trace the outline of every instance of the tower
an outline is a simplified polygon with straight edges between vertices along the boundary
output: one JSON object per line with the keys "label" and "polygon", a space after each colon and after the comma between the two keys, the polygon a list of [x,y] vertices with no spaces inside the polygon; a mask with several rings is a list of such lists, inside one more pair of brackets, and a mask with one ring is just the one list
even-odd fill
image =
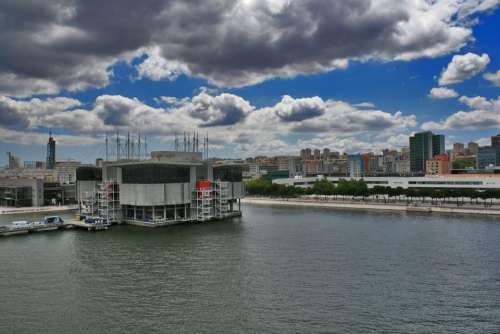
{"label": "tower", "polygon": [[53,138],[51,132],[49,132],[49,139],[47,145],[46,166],[47,169],[53,169],[55,168],[56,160],[56,142]]}
{"label": "tower", "polygon": [[444,135],[436,135],[429,131],[425,132],[417,133],[409,139],[410,149],[410,164],[412,173],[420,174],[424,174],[426,170],[426,161],[430,160],[436,155],[441,154],[445,152],[445,139]]}

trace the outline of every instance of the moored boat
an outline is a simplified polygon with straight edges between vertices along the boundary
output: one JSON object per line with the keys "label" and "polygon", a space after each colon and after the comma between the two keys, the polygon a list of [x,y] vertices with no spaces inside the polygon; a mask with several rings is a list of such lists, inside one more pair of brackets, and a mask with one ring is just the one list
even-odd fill
{"label": "moored boat", "polygon": [[87,216],[84,220],[84,223],[89,226],[89,230],[100,230],[104,229],[105,231],[110,225],[110,224],[107,220],[107,219],[100,217],[91,217]]}
{"label": "moored boat", "polygon": [[8,225],[7,225],[5,229],[1,230],[0,233],[5,236],[19,234],[24,234],[29,232],[32,227],[32,224],[27,221],[15,221]]}
{"label": "moored boat", "polygon": [[61,217],[57,216],[46,216],[44,220],[46,224],[61,225],[65,222],[64,221]]}
{"label": "moored boat", "polygon": [[57,230],[64,222],[62,218],[58,216],[46,216],[43,221],[35,222],[33,224],[33,231],[39,232],[44,231]]}

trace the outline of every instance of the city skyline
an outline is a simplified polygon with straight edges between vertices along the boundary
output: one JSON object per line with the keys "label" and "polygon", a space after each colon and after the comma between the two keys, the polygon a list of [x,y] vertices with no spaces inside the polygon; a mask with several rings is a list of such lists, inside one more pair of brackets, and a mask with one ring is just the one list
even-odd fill
{"label": "city skyline", "polygon": [[[174,133],[198,131],[211,137],[211,156],[244,158],[261,154],[296,154],[299,149],[328,147],[334,151],[356,153],[408,146],[408,139],[413,133],[429,130],[447,135],[447,150],[456,142],[488,145],[490,137],[499,132],[500,49],[495,32],[500,29],[498,1],[438,1],[433,4],[405,1],[384,12],[384,1],[332,5],[328,2],[294,1],[234,1],[226,4],[207,2],[202,6],[169,6],[161,1],[149,7],[139,4],[116,6],[77,1],[72,7],[58,1],[36,5],[0,5],[1,10],[20,20],[8,23],[2,33],[4,55],[0,60],[0,150],[12,153],[24,160],[45,160],[45,147],[50,130],[57,142],[58,159],[74,158],[88,163],[104,156],[104,135],[139,131],[147,137],[150,150],[174,149]],[[98,14],[121,18],[107,26],[99,19]],[[133,11],[145,14],[149,24],[133,17]],[[20,26],[21,18],[31,16],[30,24]],[[0,165],[7,165],[7,154],[0,154]],[[127,41],[117,41],[115,35],[127,34]],[[353,30],[347,17],[358,24]],[[304,27],[312,27],[310,33],[304,34]],[[266,32],[259,39],[258,31]],[[345,38],[334,38],[341,33]],[[328,23],[337,20],[337,26]]]}

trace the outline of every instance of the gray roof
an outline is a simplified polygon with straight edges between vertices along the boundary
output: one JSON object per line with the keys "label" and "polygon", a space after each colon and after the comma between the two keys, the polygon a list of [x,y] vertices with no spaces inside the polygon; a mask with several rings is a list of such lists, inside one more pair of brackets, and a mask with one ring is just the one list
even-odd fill
{"label": "gray roof", "polygon": [[158,160],[145,160],[137,161],[123,160],[125,161],[111,162],[106,162],[104,166],[115,166],[119,167],[124,166],[131,166],[150,165],[183,166],[202,166],[205,164],[202,162],[185,161],[165,160],[160,161]]}

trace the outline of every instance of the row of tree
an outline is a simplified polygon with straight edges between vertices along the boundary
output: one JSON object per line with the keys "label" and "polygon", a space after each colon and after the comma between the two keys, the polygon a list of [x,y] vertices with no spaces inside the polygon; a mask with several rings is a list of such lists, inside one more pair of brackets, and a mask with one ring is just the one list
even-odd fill
{"label": "row of tree", "polygon": [[312,187],[306,189],[294,186],[276,184],[262,178],[260,179],[246,181],[246,190],[247,194],[256,196],[277,197],[291,198],[305,195],[342,196],[343,199],[347,196],[364,198],[369,197],[376,199],[380,199],[395,198],[401,200],[403,199],[411,201],[416,200],[424,201],[429,198],[432,201],[439,200],[443,201],[450,200],[458,200],[463,201],[465,197],[471,201],[500,199],[500,189],[482,189],[460,188],[455,189],[445,188],[409,188],[405,189],[401,187],[395,188],[380,186],[375,186],[372,188],[368,188],[367,184],[363,179],[357,180],[339,180],[337,184],[332,183],[325,178],[317,179]]}

